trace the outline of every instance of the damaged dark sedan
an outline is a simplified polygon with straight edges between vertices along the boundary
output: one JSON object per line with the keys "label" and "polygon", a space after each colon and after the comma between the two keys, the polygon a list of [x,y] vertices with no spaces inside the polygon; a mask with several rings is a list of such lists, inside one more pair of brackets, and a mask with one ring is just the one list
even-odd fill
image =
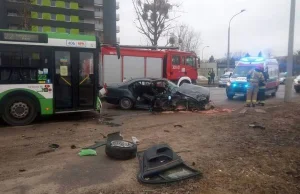
{"label": "damaged dark sedan", "polygon": [[105,97],[106,101],[111,104],[119,105],[121,108],[126,110],[134,108],[142,109],[163,110],[177,110],[181,109],[190,110],[202,110],[209,103],[210,93],[207,88],[191,84],[184,84],[179,87],[170,81],[166,79],[160,79],[143,78],[139,79],[133,79],[123,83],[114,85],[108,85],[107,90]]}

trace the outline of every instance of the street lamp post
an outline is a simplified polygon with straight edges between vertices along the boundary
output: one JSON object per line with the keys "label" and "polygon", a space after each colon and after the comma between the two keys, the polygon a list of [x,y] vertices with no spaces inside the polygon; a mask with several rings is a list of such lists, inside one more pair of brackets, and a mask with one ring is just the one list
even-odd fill
{"label": "street lamp post", "polygon": [[204,61],[203,55],[204,57],[203,52],[204,54],[204,49],[209,47],[210,46],[205,46],[202,50],[202,61]]}
{"label": "street lamp post", "polygon": [[294,36],[295,18],[295,14],[296,0],[291,0],[290,20],[289,32],[288,49],[287,71],[287,75],[285,88],[285,92],[284,101],[286,102],[290,102],[291,100],[292,89],[293,81],[293,77],[292,79],[293,73],[293,54],[294,40]]}
{"label": "street lamp post", "polygon": [[241,10],[240,12],[236,14],[231,18],[229,22],[228,33],[228,42],[227,57],[227,69],[231,68],[230,67],[230,28],[231,22],[233,19],[233,18],[242,13],[246,11],[245,9]]}

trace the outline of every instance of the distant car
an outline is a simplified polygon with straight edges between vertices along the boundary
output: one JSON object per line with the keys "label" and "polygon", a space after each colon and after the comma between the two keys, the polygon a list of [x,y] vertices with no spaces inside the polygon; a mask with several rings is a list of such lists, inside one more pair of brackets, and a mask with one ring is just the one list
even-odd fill
{"label": "distant car", "polygon": [[226,87],[227,84],[230,80],[230,75],[232,75],[232,72],[226,72],[225,74],[220,77],[219,82],[219,87]]}
{"label": "distant car", "polygon": [[286,79],[287,75],[287,72],[282,72],[284,73],[280,73],[279,76],[279,80],[280,84],[285,84]]}
{"label": "distant car", "polygon": [[179,87],[172,82],[166,79],[140,78],[142,79],[133,79],[123,83],[114,85],[108,85],[106,89],[107,91],[105,99],[108,103],[118,105],[123,109],[127,110],[132,108],[147,109],[151,107],[157,106],[161,108],[167,106],[176,106],[179,101],[189,102],[193,103],[200,108],[205,106],[209,102],[210,94],[209,90],[207,88],[191,84],[183,84]]}
{"label": "distant car", "polygon": [[294,79],[294,88],[297,93],[300,93],[300,75],[298,76]]}
{"label": "distant car", "polygon": [[199,75],[197,79],[197,84],[203,85],[208,83],[208,78],[204,76],[200,75]]}

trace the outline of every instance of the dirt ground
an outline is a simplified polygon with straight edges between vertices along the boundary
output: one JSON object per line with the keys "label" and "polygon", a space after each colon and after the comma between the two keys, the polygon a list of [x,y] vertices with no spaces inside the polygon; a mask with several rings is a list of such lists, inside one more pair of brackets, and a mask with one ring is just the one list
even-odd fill
{"label": "dirt ground", "polygon": [[[146,112],[117,116],[105,115],[106,120],[100,122],[96,115],[89,117],[83,117],[77,114],[66,117],[62,116],[57,120],[50,119],[36,123],[30,126],[20,127],[0,127],[0,193],[33,194],[42,194],[63,193],[78,194],[82,193],[93,194],[129,193],[144,194],[177,194],[200,193],[207,194],[258,193],[300,193],[300,103],[292,103],[285,106],[279,103],[273,103],[263,108],[267,113],[257,113],[252,109],[248,110],[246,114],[240,114],[241,107],[232,113],[224,112],[212,112],[212,114],[198,113],[169,113],[152,115]],[[115,161],[106,157],[103,147],[97,149],[98,155],[93,157],[81,157],[77,155],[81,148],[92,144],[98,140],[103,140],[103,135],[120,130],[125,139],[130,140],[133,135],[140,140],[139,150],[143,150],[155,144],[162,143],[168,143],[184,160],[186,164],[202,172],[204,177],[198,179],[194,179],[168,185],[143,185],[137,182],[138,164],[137,159],[126,161]],[[264,125],[265,129],[250,128],[249,124],[255,122]],[[48,146],[54,143],[61,146],[53,152]],[[173,127],[179,124],[183,127]]]}

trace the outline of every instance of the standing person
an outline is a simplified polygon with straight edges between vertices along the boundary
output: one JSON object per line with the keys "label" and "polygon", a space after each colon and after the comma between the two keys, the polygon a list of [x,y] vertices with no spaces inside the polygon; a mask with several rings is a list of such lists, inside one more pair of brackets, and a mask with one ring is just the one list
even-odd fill
{"label": "standing person", "polygon": [[211,83],[215,84],[214,80],[215,78],[215,74],[213,70],[212,71],[210,76],[211,78]]}
{"label": "standing person", "polygon": [[208,85],[210,85],[211,81],[211,71],[209,71],[208,74]]}
{"label": "standing person", "polygon": [[247,90],[247,94],[246,107],[251,107],[251,104],[254,108],[255,107],[257,100],[257,95],[259,88],[259,82],[264,82],[264,77],[262,73],[260,72],[259,71],[259,67],[255,67],[255,69],[249,72],[247,76],[247,79],[249,83],[249,86]]}
{"label": "standing person", "polygon": [[262,73],[264,77],[264,81],[262,82],[261,80],[259,83],[259,89],[257,97],[257,104],[263,106],[265,105],[265,95],[266,83],[269,78],[268,72],[266,72],[264,71],[264,67],[262,66],[260,66],[259,69],[261,73]]}

